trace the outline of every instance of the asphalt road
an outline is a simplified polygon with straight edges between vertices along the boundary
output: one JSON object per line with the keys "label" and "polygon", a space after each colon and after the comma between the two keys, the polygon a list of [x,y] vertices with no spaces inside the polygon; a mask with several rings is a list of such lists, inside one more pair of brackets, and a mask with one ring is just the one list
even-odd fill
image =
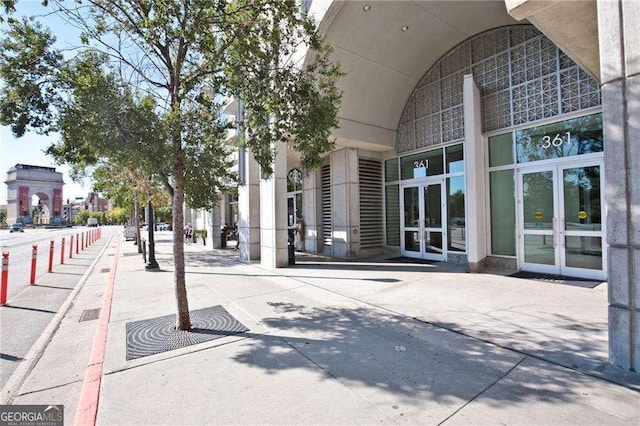
{"label": "asphalt road", "polygon": [[[75,252],[77,235],[85,235],[89,228],[79,227],[58,230],[26,229],[24,233],[11,233],[2,230],[1,238],[2,252],[9,252],[9,280],[7,305],[0,307],[0,386],[4,385],[22,361],[29,358],[28,353],[77,286],[105,245],[113,235],[120,231],[121,227],[104,227],[102,233],[102,238],[90,246]],[[29,286],[32,250],[34,244],[38,245],[36,285]],[[48,274],[49,246],[52,239],[54,243],[53,272]],[[74,238],[73,259],[69,259],[69,243],[72,234]],[[64,265],[61,265],[61,240],[65,237]]]}
{"label": "asphalt road", "polygon": [[50,245],[50,241],[54,240],[53,268],[61,263],[61,249],[62,237],[65,237],[65,260],[69,258],[69,251],[70,237],[74,236],[73,256],[76,254],[76,236],[93,228],[79,227],[74,228],[52,229],[27,229],[23,232],[15,232],[11,233],[7,230],[1,230],[0,247],[3,253],[9,251],[8,301],[29,286],[31,270],[32,250],[33,244],[38,246],[36,270],[36,281],[48,271]]}

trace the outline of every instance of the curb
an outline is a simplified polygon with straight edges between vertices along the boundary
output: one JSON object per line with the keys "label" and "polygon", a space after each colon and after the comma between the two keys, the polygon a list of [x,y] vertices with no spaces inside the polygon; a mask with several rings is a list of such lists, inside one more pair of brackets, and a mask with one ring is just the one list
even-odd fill
{"label": "curb", "polygon": [[76,410],[73,423],[77,425],[95,425],[97,420],[102,374],[107,341],[108,330],[113,299],[113,293],[117,276],[118,256],[119,254],[121,241],[118,241],[116,246],[111,269],[104,295],[103,305],[101,311],[97,328],[95,333],[91,351],[82,387],[79,398],[78,406]]}
{"label": "curb", "polygon": [[75,298],[86,282],[114,238],[120,237],[119,233],[110,238],[89,267],[80,279],[75,287],[40,336],[29,351],[25,356],[25,360],[19,365],[1,389],[0,394],[0,405],[10,405],[26,379],[40,359],[57,330],[61,322],[68,313]]}

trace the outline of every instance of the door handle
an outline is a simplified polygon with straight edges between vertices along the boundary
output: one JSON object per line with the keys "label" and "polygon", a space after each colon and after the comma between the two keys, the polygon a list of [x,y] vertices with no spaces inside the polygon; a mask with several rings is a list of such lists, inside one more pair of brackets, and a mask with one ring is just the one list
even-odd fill
{"label": "door handle", "polygon": [[552,235],[554,242],[554,248],[557,247],[558,243],[557,242],[558,240],[557,236],[558,236],[556,227],[557,223],[557,220],[554,216],[552,219]]}

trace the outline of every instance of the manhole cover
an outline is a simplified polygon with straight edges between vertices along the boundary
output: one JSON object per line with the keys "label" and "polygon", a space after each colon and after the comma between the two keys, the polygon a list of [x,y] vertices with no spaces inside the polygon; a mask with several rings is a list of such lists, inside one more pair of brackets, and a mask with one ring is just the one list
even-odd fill
{"label": "manhole cover", "polygon": [[96,309],[91,309],[85,310],[83,311],[79,320],[79,322],[94,320],[98,319],[100,315],[101,308],[94,308]]}
{"label": "manhole cover", "polygon": [[175,331],[176,314],[150,319],[126,323],[127,345],[127,360],[131,360],[146,356],[160,353],[209,341],[244,332],[249,330],[222,307],[218,305],[212,307],[191,311],[190,316],[193,327],[190,331]]}
{"label": "manhole cover", "polygon": [[106,273],[110,272],[110,268],[103,268],[99,271],[102,273]]}

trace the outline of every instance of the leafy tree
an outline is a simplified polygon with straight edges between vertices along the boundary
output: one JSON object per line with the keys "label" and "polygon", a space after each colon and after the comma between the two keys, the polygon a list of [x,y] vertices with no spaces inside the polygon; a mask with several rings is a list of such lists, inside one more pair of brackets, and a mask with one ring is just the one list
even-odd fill
{"label": "leafy tree", "polygon": [[154,208],[154,211],[159,222],[172,222],[172,209],[170,204],[168,205],[161,205],[157,207]]}
{"label": "leafy tree", "polygon": [[6,221],[8,214],[6,209],[0,209],[0,226],[4,226],[6,225]]}
{"label": "leafy tree", "polygon": [[[53,48],[53,36],[34,22],[11,20],[9,30],[0,50],[0,75],[6,82],[0,90],[0,121],[11,126],[18,137],[31,128],[43,134],[54,130],[61,133],[61,141],[48,150],[58,161],[70,163],[79,174],[92,166],[109,163],[144,172],[160,181],[172,197],[174,272],[178,310],[177,329],[190,329],[182,238],[184,201],[194,208],[209,208],[216,204],[219,194],[228,191],[235,181],[230,173],[229,148],[224,143],[227,125],[218,118],[220,95],[243,99],[247,107],[243,143],[251,150],[265,172],[270,172],[278,140],[290,139],[289,145],[301,153],[303,167],[312,168],[320,164],[320,156],[332,148],[327,136],[337,124],[336,116],[341,95],[335,84],[341,73],[329,60],[330,49],[318,34],[311,19],[302,14],[300,4],[293,0],[184,0],[180,2],[117,0],[78,0],[74,2],[50,1],[58,13],[83,30],[83,48],[69,61]],[[296,52],[303,45],[315,53],[302,65]],[[7,10],[13,6],[12,0],[3,0]]]}
{"label": "leafy tree", "polygon": [[120,225],[125,223],[129,220],[131,213],[129,209],[122,207],[116,207],[108,212],[107,215],[109,223],[116,224]]}
{"label": "leafy tree", "polygon": [[80,210],[74,219],[74,223],[77,225],[82,225],[87,223],[87,219],[92,216],[91,215],[91,214],[92,213],[87,210]]}

